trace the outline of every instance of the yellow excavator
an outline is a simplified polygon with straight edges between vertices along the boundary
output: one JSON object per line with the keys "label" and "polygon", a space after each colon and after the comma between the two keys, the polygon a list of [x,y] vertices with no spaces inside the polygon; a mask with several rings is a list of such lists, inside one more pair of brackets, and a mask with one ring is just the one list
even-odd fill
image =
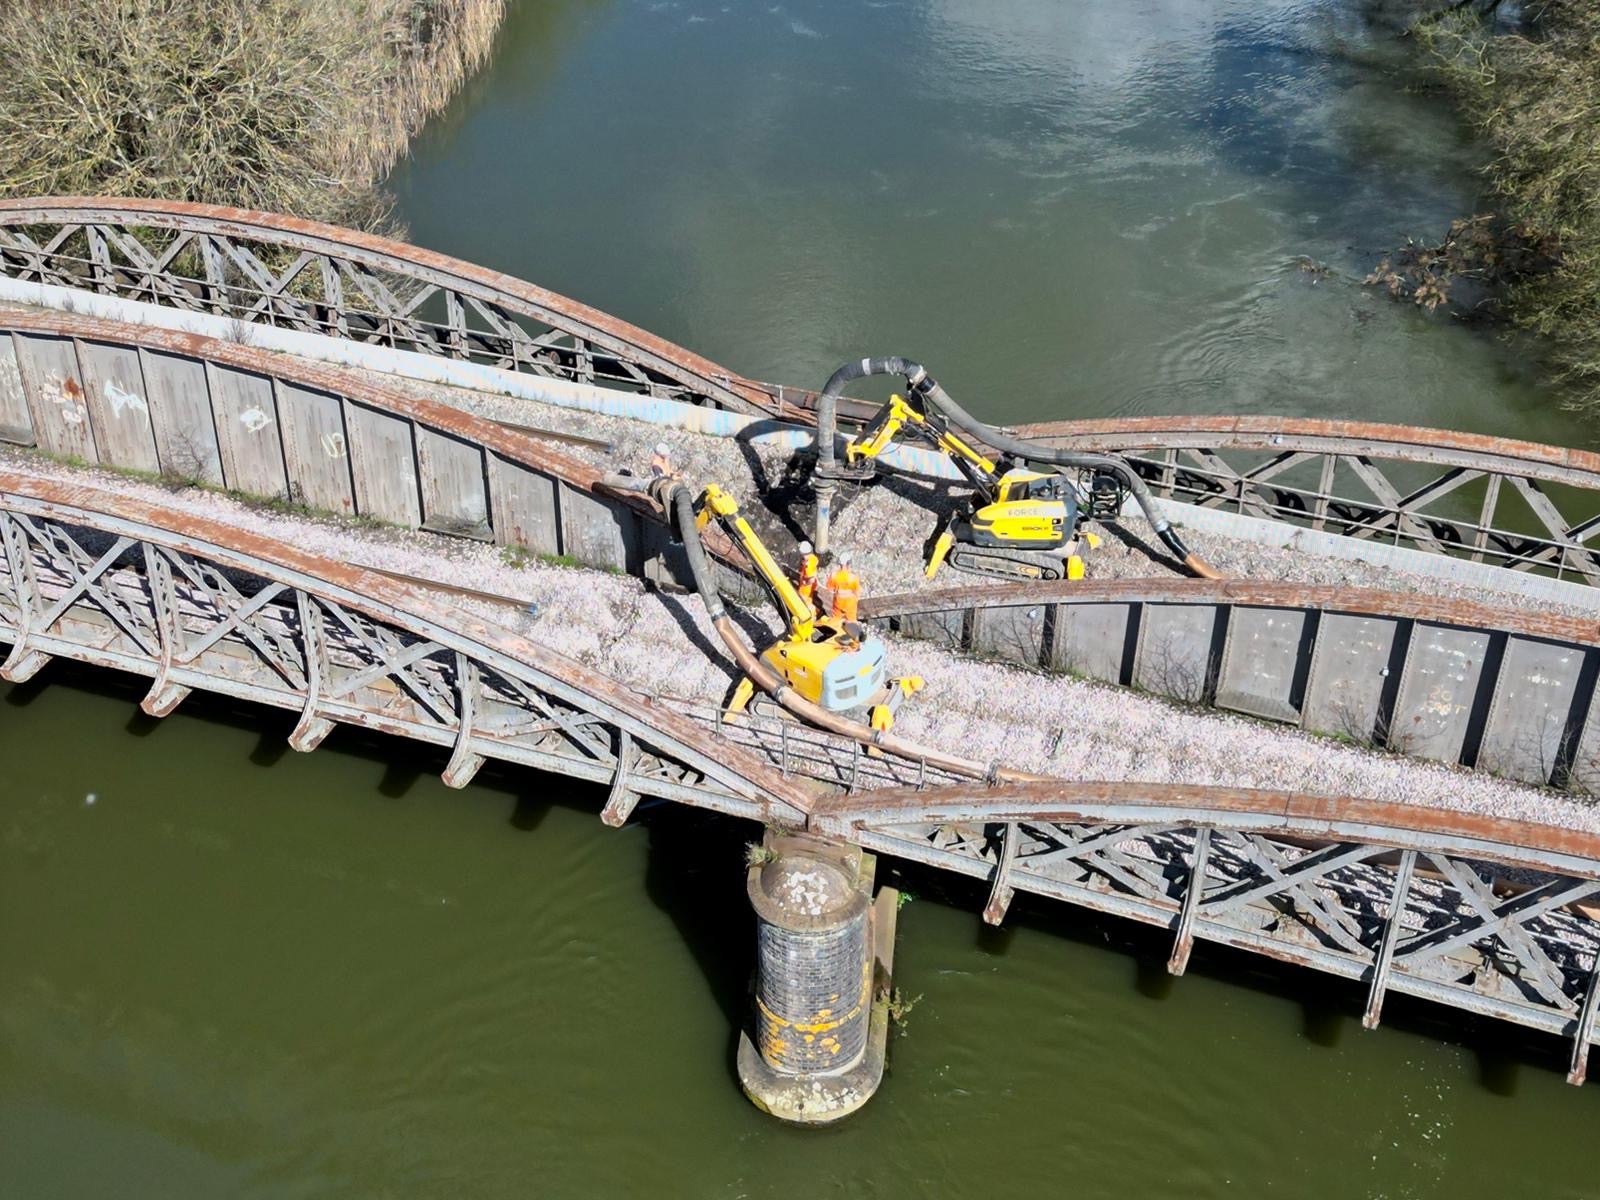
{"label": "yellow excavator", "polygon": [[[1079,547],[1099,544],[1092,532],[1079,536],[1080,511],[1078,489],[1065,474],[997,464],[952,430],[939,413],[922,411],[896,393],[845,449],[847,469],[855,469],[873,461],[907,431],[945,452],[976,490],[938,536],[925,569],[926,578],[933,579],[946,558],[955,569],[1012,579],[1041,580],[1082,578],[1085,570]],[[1121,496],[1103,502],[1120,506]]]}
{"label": "yellow excavator", "polygon": [[[694,504],[696,533],[702,532],[712,520],[741,548],[787,622],[786,633],[760,653],[761,660],[801,697],[830,712],[856,716],[877,732],[890,729],[902,701],[924,685],[920,676],[886,681],[886,654],[883,642],[856,623],[818,615],[809,601],[800,594],[739,510],[738,500],[717,485],[708,485]],[[755,683],[747,676],[739,683],[729,707],[734,712],[744,711],[756,694]]]}

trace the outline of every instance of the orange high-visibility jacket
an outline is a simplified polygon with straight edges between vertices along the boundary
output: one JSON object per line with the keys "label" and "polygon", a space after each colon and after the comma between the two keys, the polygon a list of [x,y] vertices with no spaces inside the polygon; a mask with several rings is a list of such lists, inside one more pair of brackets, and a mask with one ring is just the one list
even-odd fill
{"label": "orange high-visibility jacket", "polygon": [[854,572],[845,567],[839,567],[834,570],[826,583],[831,595],[831,613],[834,617],[852,621],[856,619],[861,584]]}

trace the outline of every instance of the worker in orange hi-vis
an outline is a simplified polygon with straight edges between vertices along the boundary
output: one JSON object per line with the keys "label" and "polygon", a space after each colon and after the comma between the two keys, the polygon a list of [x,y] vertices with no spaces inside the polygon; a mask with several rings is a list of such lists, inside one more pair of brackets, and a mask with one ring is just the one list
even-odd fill
{"label": "worker in orange hi-vis", "polygon": [[833,617],[852,622],[856,621],[860,591],[860,580],[850,568],[851,556],[848,551],[839,554],[835,567],[825,584],[831,596],[830,612]]}
{"label": "worker in orange hi-vis", "polygon": [[796,590],[815,612],[817,605],[816,601],[819,561],[809,541],[801,541],[798,547],[800,559],[796,580]]}

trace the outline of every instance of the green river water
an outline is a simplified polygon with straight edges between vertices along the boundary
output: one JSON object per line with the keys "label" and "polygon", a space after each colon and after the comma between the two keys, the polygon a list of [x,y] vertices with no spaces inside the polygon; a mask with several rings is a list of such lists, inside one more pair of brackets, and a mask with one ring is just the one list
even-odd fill
{"label": "green river water", "polygon": [[[906,869],[897,980],[916,1002],[872,1104],[840,1129],[796,1132],[761,1116],[740,1096],[731,1061],[753,947],[739,856],[753,828],[665,806],[618,832],[600,826],[596,792],[523,772],[485,772],[463,793],[443,788],[432,753],[342,730],[308,757],[287,751],[288,717],[193,698],[163,723],[137,713],[141,685],[57,665],[0,697],[0,1197],[1144,1197],[1585,1197],[1599,1194],[1584,1128],[1600,1115],[1600,1089],[1564,1085],[1562,1045],[1390,999],[1381,1031],[1362,1032],[1356,988],[1200,946],[1184,979],[1165,977],[1165,938],[1022,897],[1001,932],[981,926],[982,891]],[[845,0],[817,3],[520,2],[490,67],[421,138],[393,183],[414,240],[576,295],[753,376],[815,386],[843,359],[873,352],[920,356],[968,406],[998,419],[1182,412],[1274,412],[1403,421],[1585,445],[1591,437],[1502,345],[1368,295],[1353,283],[1384,248],[1474,210],[1473,148],[1435,102],[1403,90],[1389,32],[1363,22],[1352,0]],[[1312,276],[1293,265],[1302,254],[1332,268]]]}

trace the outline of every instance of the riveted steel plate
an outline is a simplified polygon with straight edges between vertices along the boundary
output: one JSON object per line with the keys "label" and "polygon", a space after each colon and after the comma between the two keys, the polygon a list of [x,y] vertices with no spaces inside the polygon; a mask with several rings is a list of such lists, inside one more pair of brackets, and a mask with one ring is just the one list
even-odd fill
{"label": "riveted steel plate", "polygon": [[205,364],[186,357],[141,349],[140,359],[151,405],[150,414],[158,457],[163,471],[183,479],[196,479],[216,487],[224,484],[217,436]]}
{"label": "riveted steel plate", "polygon": [[1134,684],[1150,691],[1187,702],[1199,702],[1204,699],[1214,633],[1221,609],[1215,605],[1152,604],[1144,606],[1134,672]]}
{"label": "riveted steel plate", "polygon": [[38,445],[50,455],[97,464],[99,459],[90,423],[82,379],[73,345],[68,339],[19,333],[14,337],[20,371]]}
{"label": "riveted steel plate", "polygon": [[1494,773],[1534,783],[1548,783],[1553,775],[1587,653],[1580,647],[1517,637],[1508,638],[1476,765]]}
{"label": "riveted steel plate", "polygon": [[1292,692],[1310,614],[1306,610],[1236,607],[1231,615],[1216,697],[1217,706],[1273,720],[1299,722]]}
{"label": "riveted steel plate", "polygon": [[33,423],[29,410],[11,334],[0,333],[0,441],[25,446],[34,445]]}
{"label": "riveted steel plate", "polygon": [[495,455],[490,456],[490,481],[496,540],[499,544],[523,546],[537,554],[554,555],[561,553],[561,546],[555,482],[548,476]]}
{"label": "riveted steel plate", "polygon": [[1321,617],[1302,709],[1302,725],[1309,730],[1365,741],[1373,736],[1378,723],[1381,700],[1389,678],[1390,662],[1400,624],[1398,619],[1326,612]]}
{"label": "riveted steel plate", "polygon": [[281,383],[276,387],[287,471],[294,500],[317,509],[346,514],[354,512],[354,494],[351,479],[349,449],[340,399],[332,395]]}
{"label": "riveted steel plate", "polygon": [[417,426],[417,450],[423,505],[423,526],[430,530],[486,540],[492,539],[484,449],[464,440]]}
{"label": "riveted steel plate", "polygon": [[151,473],[160,469],[150,414],[151,407],[137,350],[91,341],[77,342],[88,414],[101,462],[115,467]]}
{"label": "riveted steel plate", "polygon": [[420,526],[422,518],[415,445],[411,421],[347,401],[345,411],[350,441],[349,458],[358,511],[364,516],[371,516],[410,528]]}
{"label": "riveted steel plate", "polygon": [[1467,737],[1477,689],[1490,639],[1488,632],[1419,622],[1414,627],[1390,730],[1389,745],[1411,755],[1458,763]]}
{"label": "riveted steel plate", "polygon": [[282,440],[275,390],[270,380],[263,376],[212,364],[207,367],[219,455],[226,487],[252,495],[277,498],[288,496]]}
{"label": "riveted steel plate", "polygon": [[1054,669],[1112,683],[1120,682],[1133,605],[1122,603],[1062,603],[1057,605],[1055,634],[1050,664]]}
{"label": "riveted steel plate", "polygon": [[1039,666],[1045,651],[1044,643],[1049,605],[1042,604],[977,608],[974,613],[971,649],[976,653],[1030,666]]}

